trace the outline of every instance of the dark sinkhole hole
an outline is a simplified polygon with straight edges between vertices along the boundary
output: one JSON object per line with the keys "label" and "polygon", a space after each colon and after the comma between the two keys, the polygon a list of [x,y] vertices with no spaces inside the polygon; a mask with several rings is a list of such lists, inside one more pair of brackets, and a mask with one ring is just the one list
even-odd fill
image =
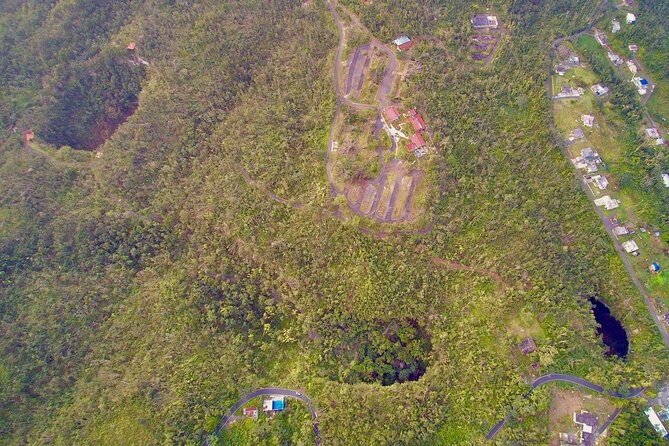
{"label": "dark sinkhole hole", "polygon": [[597,331],[602,337],[603,342],[608,348],[605,356],[616,356],[624,359],[627,355],[629,347],[629,343],[627,334],[620,321],[613,317],[609,308],[603,303],[594,297],[590,297],[589,299],[595,319],[598,325]]}

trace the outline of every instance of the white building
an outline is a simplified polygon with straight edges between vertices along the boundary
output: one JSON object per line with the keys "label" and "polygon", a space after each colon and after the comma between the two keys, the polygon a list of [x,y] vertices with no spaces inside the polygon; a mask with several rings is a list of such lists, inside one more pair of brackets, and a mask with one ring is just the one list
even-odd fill
{"label": "white building", "polygon": [[625,252],[630,253],[638,252],[639,248],[635,241],[631,240],[624,242],[621,245]]}
{"label": "white building", "polygon": [[607,210],[612,210],[618,208],[620,203],[617,199],[613,199],[608,195],[607,195],[600,198],[594,200],[594,203],[598,206],[603,207]]}
{"label": "white building", "polygon": [[597,96],[602,96],[608,93],[609,92],[609,88],[600,84],[596,84],[590,87],[591,91]]}
{"label": "white building", "polygon": [[617,236],[621,236],[629,234],[629,230],[624,226],[617,226],[612,229],[613,234]]}
{"label": "white building", "polygon": [[669,188],[669,174],[665,173],[663,174],[662,175],[662,179],[665,187]]}
{"label": "white building", "polygon": [[606,177],[602,175],[596,175],[590,178],[591,183],[592,182],[601,190],[605,190],[608,186],[608,181]]}
{"label": "white building", "polygon": [[656,139],[661,137],[657,128],[646,128],[645,131],[646,136],[651,139]]}
{"label": "white building", "polygon": [[587,127],[593,127],[595,118],[593,115],[582,115],[581,117],[583,124]]}
{"label": "white building", "polygon": [[659,418],[657,414],[652,407],[649,407],[644,411],[653,427],[660,436],[664,438],[669,434]]}
{"label": "white building", "polygon": [[626,23],[629,24],[635,24],[636,20],[636,19],[635,15],[631,13],[627,13],[626,18]]}
{"label": "white building", "polygon": [[618,66],[623,64],[623,59],[618,55],[610,51],[607,54],[608,58],[614,63],[614,65]]}
{"label": "white building", "polygon": [[631,72],[632,74],[636,74],[638,70],[637,66],[635,65],[633,61],[629,60],[627,62],[627,66]]}
{"label": "white building", "polygon": [[612,22],[612,33],[614,34],[621,30],[620,22],[617,19],[613,19]]}

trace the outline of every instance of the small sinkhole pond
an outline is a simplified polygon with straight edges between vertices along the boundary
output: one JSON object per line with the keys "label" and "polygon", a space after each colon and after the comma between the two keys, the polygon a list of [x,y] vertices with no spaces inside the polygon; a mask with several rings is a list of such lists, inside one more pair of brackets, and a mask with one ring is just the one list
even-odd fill
{"label": "small sinkhole pond", "polygon": [[595,319],[598,325],[597,331],[602,337],[602,341],[608,348],[605,356],[616,356],[624,359],[627,356],[629,345],[627,334],[619,320],[612,316],[609,308],[603,303],[594,297],[590,297],[589,299]]}

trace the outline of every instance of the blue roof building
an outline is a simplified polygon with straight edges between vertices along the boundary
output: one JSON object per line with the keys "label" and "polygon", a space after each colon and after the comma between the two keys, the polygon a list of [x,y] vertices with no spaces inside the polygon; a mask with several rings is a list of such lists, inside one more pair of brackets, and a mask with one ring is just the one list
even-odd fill
{"label": "blue roof building", "polygon": [[657,262],[653,262],[650,267],[650,270],[653,272],[659,272],[660,270],[660,266]]}
{"label": "blue roof building", "polygon": [[639,82],[641,86],[646,86],[648,85],[648,81],[646,79],[642,78]]}

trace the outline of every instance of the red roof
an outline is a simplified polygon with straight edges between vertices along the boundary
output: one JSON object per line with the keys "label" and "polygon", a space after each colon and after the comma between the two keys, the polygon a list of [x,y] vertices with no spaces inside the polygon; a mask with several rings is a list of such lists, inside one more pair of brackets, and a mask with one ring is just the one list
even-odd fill
{"label": "red roof", "polygon": [[420,148],[426,145],[426,143],[423,138],[419,133],[414,133],[410,138],[410,144],[414,146],[416,147],[414,148]]}
{"label": "red roof", "polygon": [[411,115],[408,118],[413,127],[415,131],[419,131],[425,129],[425,123],[423,119],[420,115],[416,113],[417,114]]}
{"label": "red roof", "polygon": [[414,41],[412,40],[403,44],[399,45],[398,49],[401,51],[406,51],[412,48],[414,44]]}
{"label": "red roof", "polygon": [[29,130],[24,133],[24,137],[25,141],[31,141],[34,139],[34,135],[33,131]]}
{"label": "red roof", "polygon": [[409,152],[413,152],[415,149],[416,148],[414,144],[410,142],[408,143],[407,144],[407,149]]}
{"label": "red roof", "polygon": [[406,115],[410,117],[411,116],[415,116],[417,113],[415,109],[411,109],[406,112]]}
{"label": "red roof", "polygon": [[130,42],[127,47],[127,49],[131,51],[134,50],[135,50],[136,46],[135,42]]}
{"label": "red roof", "polygon": [[387,121],[392,122],[398,119],[399,118],[399,114],[396,107],[394,106],[389,106],[384,109],[383,113]]}

